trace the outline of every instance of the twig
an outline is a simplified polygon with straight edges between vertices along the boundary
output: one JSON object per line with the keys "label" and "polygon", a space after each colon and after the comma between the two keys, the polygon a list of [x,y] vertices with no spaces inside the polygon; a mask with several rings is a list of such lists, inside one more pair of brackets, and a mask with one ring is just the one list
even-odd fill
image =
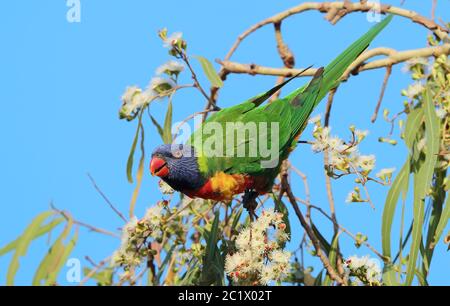
{"label": "twig", "polygon": [[[293,54],[286,44],[284,43],[281,30],[281,21],[274,24],[275,36],[277,47],[278,52],[283,63],[285,68],[293,68],[295,64],[295,59]],[[281,94],[281,90],[279,90],[270,98],[270,102],[277,100]],[[285,78],[284,76],[279,76],[277,79],[275,86],[276,86],[284,82]]]}
{"label": "twig", "polygon": [[[370,244],[366,241],[363,241],[362,244],[372,251],[373,253],[379,257],[384,261],[388,260],[388,258],[384,256],[379,252]],[[319,211],[319,212],[333,223],[335,222],[332,217],[325,212],[322,208],[315,205],[309,204],[311,208],[316,210]],[[358,241],[355,235],[340,224],[338,222],[336,225],[338,226],[341,231],[345,233],[353,239],[354,241]],[[298,198],[295,198],[297,201],[305,205],[308,205],[306,201]]]}
{"label": "twig", "polygon": [[306,2],[277,14],[262,21],[254,25],[240,35],[239,36],[225,57],[227,61],[234,53],[242,41],[252,33],[266,25],[279,22],[291,16],[310,10],[317,10],[322,13],[328,13],[332,10],[340,10],[345,9],[346,13],[355,12],[367,12],[375,8],[375,9],[379,8],[382,14],[390,13],[407,18],[435,32],[437,36],[442,38],[448,35],[446,29],[437,24],[433,21],[413,11],[400,8],[391,5],[381,4],[375,2],[357,3],[353,3],[349,4],[342,1],[337,1],[335,2]]}
{"label": "twig", "polygon": [[322,262],[323,266],[327,270],[329,277],[339,284],[345,286],[346,284],[344,280],[339,276],[330,263],[329,259],[323,251],[320,245],[319,241],[312,230],[310,226],[306,221],[300,209],[299,208],[290,186],[287,180],[287,172],[282,174],[281,181],[281,188],[279,198],[281,199],[284,194],[286,194],[302,226],[307,234],[309,238],[312,242],[315,249],[317,255]]}
{"label": "twig", "polygon": [[94,266],[94,268],[90,270],[88,274],[82,279],[78,285],[78,286],[82,286],[91,278],[108,262],[109,262],[111,257],[106,257],[108,258],[103,259],[99,264]]}
{"label": "twig", "polygon": [[[358,58],[346,71],[340,80],[346,80],[351,72],[355,74],[364,71],[395,65],[417,57],[428,57],[433,56],[437,57],[443,54],[450,54],[450,44],[448,43],[439,46],[422,48],[403,51],[398,51],[388,48],[377,48],[364,52]],[[298,68],[294,69],[288,68],[279,68],[263,66],[255,64],[244,64],[225,60],[223,61],[218,61],[228,73],[237,73],[255,75],[259,75],[282,76],[289,77],[299,73],[304,69]],[[313,76],[318,69],[310,68],[298,77]],[[367,59],[381,55],[389,55],[385,58],[364,63]]]}
{"label": "twig", "polygon": [[174,48],[183,61],[184,61],[191,73],[192,78],[194,82],[196,88],[198,88],[201,93],[205,98],[208,102],[210,99],[208,95],[207,95],[205,91],[202,87],[199,82],[196,74],[191,65],[188,57],[184,51],[179,49],[179,48],[175,46],[172,48]]}
{"label": "twig", "polygon": [[432,0],[431,16],[431,20],[435,20],[435,13],[437,5],[437,0]]}
{"label": "twig", "polygon": [[102,197],[105,201],[110,207],[125,223],[128,222],[127,220],[124,216],[112,203],[102,191],[98,186],[93,178],[90,173],[87,173],[87,175],[96,190]]}
{"label": "twig", "polygon": [[305,190],[306,201],[309,202],[311,198],[310,194],[310,190],[307,178],[307,176],[301,171],[293,165],[290,162],[289,164],[291,169],[298,175],[299,175],[303,182]]}
{"label": "twig", "polygon": [[51,203],[50,205],[52,209],[58,213],[66,219],[72,218],[74,224],[87,228],[92,231],[103,234],[111,236],[116,238],[120,238],[121,237],[117,234],[91,225],[74,219],[71,217],[64,211],[58,209]]}
{"label": "twig", "polygon": [[[331,216],[333,223],[334,236],[339,240],[339,228],[335,208],[335,203],[332,189],[331,180],[326,170],[324,171],[325,177],[325,186],[331,214]],[[330,91],[328,96],[325,114],[324,121],[324,126],[327,127],[329,126],[331,111],[334,99],[335,94],[338,88],[337,86]],[[343,265],[343,260],[341,256],[339,243],[337,243],[337,254],[336,263],[335,263],[339,273],[345,277],[345,271]],[[324,166],[327,166],[329,163],[329,150],[324,150]],[[354,134],[351,135],[354,137]],[[351,140],[354,142],[354,139]]]}
{"label": "twig", "polygon": [[385,90],[387,86],[388,81],[392,71],[392,66],[387,66],[386,68],[386,72],[384,78],[378,101],[376,105],[376,107],[371,119],[372,124],[373,123],[376,121],[381,104],[382,101],[384,96]]}

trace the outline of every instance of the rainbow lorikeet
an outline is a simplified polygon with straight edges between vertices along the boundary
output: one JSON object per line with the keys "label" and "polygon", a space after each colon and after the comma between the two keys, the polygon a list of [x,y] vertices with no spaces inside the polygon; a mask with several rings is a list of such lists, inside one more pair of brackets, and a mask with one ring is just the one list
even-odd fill
{"label": "rainbow lorikeet", "polygon": [[[158,176],[174,189],[192,197],[225,201],[231,200],[234,195],[250,191],[257,195],[271,191],[274,181],[280,170],[281,163],[297,145],[299,136],[304,129],[313,110],[329,91],[337,86],[342,75],[349,66],[368,46],[377,35],[391,20],[393,16],[388,16],[356,41],[326,67],[319,68],[310,82],[285,97],[264,105],[264,102],[296,76],[275,87],[240,104],[220,110],[209,117],[191,136],[187,143],[173,145],[167,144],[159,146],[153,151],[150,169],[152,175]],[[267,142],[262,147],[258,142]],[[277,154],[267,155],[275,150]],[[234,125],[234,130],[228,127]]]}

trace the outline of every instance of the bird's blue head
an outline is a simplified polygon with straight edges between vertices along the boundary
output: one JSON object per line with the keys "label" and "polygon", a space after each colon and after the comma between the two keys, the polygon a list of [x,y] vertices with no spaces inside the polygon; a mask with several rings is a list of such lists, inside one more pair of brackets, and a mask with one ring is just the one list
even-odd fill
{"label": "bird's blue head", "polygon": [[200,172],[194,148],[190,145],[174,144],[165,144],[158,147],[153,151],[150,166],[151,174],[161,178],[173,188],[178,191],[189,190],[195,190],[202,186],[206,182]]}

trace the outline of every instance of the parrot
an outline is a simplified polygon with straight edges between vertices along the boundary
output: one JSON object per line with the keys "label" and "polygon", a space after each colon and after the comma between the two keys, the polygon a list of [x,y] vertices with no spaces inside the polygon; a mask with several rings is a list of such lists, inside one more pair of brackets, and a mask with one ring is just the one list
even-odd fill
{"label": "parrot", "polygon": [[[279,174],[282,163],[297,146],[299,137],[305,128],[314,109],[330,90],[337,87],[344,72],[370,44],[392,19],[390,15],[370,29],[324,68],[318,68],[309,83],[295,90],[286,96],[264,104],[270,97],[304,71],[297,74],[271,89],[239,104],[219,110],[206,119],[198,129],[193,132],[188,141],[183,144],[164,144],[157,147],[151,154],[150,169],[151,174],[160,178],[175,190],[180,192],[191,198],[199,198],[225,202],[231,201],[236,195],[244,193],[244,200],[247,194],[261,195],[271,192],[276,178]],[[269,142],[265,149],[255,145],[257,140]],[[268,160],[267,147],[276,153],[276,157]],[[225,132],[219,132],[211,127],[222,128]],[[228,129],[227,126],[234,124],[237,129]],[[216,154],[224,150],[229,154]],[[245,152],[237,156],[232,152]],[[219,140],[214,143],[211,139]]]}

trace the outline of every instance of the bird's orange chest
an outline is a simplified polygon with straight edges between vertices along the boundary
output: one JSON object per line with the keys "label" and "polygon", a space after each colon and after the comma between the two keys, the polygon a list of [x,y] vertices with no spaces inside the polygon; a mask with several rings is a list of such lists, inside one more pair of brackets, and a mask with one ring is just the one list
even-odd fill
{"label": "bird's orange chest", "polygon": [[185,191],[186,194],[191,197],[199,197],[205,199],[209,199],[221,201],[228,201],[232,200],[233,196],[253,187],[253,179],[249,176],[238,174],[227,174],[223,172],[218,172],[208,179],[204,185],[198,189],[194,191]]}

